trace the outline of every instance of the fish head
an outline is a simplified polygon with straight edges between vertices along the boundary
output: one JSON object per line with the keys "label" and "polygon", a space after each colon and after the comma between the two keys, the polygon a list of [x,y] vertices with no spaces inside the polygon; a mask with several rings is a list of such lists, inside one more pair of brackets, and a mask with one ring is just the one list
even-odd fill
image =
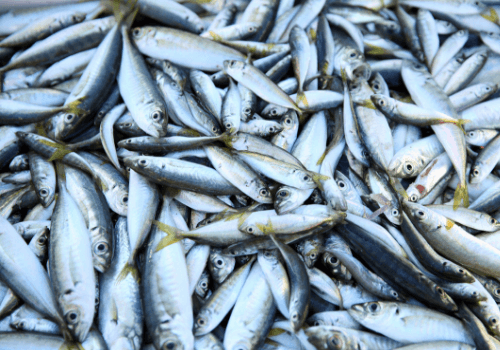
{"label": "fish head", "polygon": [[260,131],[260,136],[265,137],[276,134],[282,131],[283,129],[282,125],[280,123],[272,121],[268,121],[264,123],[262,123],[262,127]]}
{"label": "fish head", "polygon": [[79,342],[83,342],[86,338],[93,321],[95,309],[95,292],[94,283],[92,280],[92,288],[81,288],[83,285],[82,281],[75,284],[73,289],[66,290],[59,298],[59,304],[61,308],[66,325],[73,338]]}
{"label": "fish head", "polygon": [[144,26],[146,27],[136,27],[131,30],[132,37],[135,42],[139,41],[143,41],[154,38],[156,34],[156,31],[154,27]]}
{"label": "fish head", "polygon": [[92,249],[93,265],[96,270],[102,273],[108,268],[111,262],[112,251],[108,237],[111,237],[111,232],[102,227],[93,227],[90,231],[92,238]]}
{"label": "fish head", "polygon": [[369,65],[365,62],[365,58],[363,54],[355,48],[351,47],[347,47],[340,56],[340,60],[339,67],[345,69],[345,71],[349,80],[365,79],[369,79],[371,75],[371,70]]}
{"label": "fish head", "polygon": [[430,229],[434,230],[441,227],[441,223],[433,222],[434,221],[432,216],[433,212],[428,208],[422,205],[405,200],[402,204],[405,211],[410,218],[413,223],[419,228],[424,229]]}
{"label": "fish head", "polygon": [[487,221],[491,228],[498,230],[500,227],[500,222],[493,217],[489,215],[482,213],[480,215],[481,220],[483,220]]}
{"label": "fish head", "polygon": [[279,215],[284,214],[295,208],[298,200],[298,195],[297,191],[292,191],[290,187],[286,186],[283,186],[277,190],[274,202],[274,208]]}
{"label": "fish head", "polygon": [[163,350],[190,350],[194,348],[194,337],[189,324],[178,314],[173,317],[169,318],[158,326],[155,330],[153,336],[153,341],[156,348]]}
{"label": "fish head", "polygon": [[297,112],[293,110],[288,110],[282,117],[280,121],[281,127],[282,125],[283,130],[291,130],[295,128],[298,128],[299,122],[297,114]]}
{"label": "fish head", "polygon": [[[417,187],[412,184],[408,187],[407,192],[408,197],[409,201],[414,202],[420,201],[421,193],[417,188]],[[419,186],[418,184],[417,186]]]}
{"label": "fish head", "polygon": [[425,65],[418,62],[406,60],[403,60],[402,65],[402,73],[406,72],[415,77],[420,76],[429,77],[430,75],[429,71]]}
{"label": "fish head", "polygon": [[202,298],[206,298],[205,297],[208,291],[210,275],[205,271],[204,271],[198,281],[195,287],[195,293]]}
{"label": "fish head", "polygon": [[483,166],[483,162],[479,161],[476,160],[473,167],[472,167],[470,172],[469,179],[470,184],[475,184],[481,182],[483,179],[484,175],[482,170]]}
{"label": "fish head", "polygon": [[44,182],[43,185],[36,186],[35,190],[36,189],[38,197],[40,201],[44,208],[46,208],[51,204],[55,197],[56,190],[54,182],[54,186],[50,186],[47,182]]}
{"label": "fish head", "polygon": [[324,252],[322,258],[322,262],[324,266],[328,269],[329,273],[335,276],[339,277],[346,276],[346,270],[344,266],[342,265],[340,261],[333,253],[329,252]]}
{"label": "fish head", "polygon": [[49,239],[49,234],[50,230],[48,228],[44,228],[44,229],[39,231],[31,240],[29,244],[30,247],[34,247],[35,251],[35,255],[42,261],[46,261],[45,260],[47,256]]}
{"label": "fish head", "polygon": [[424,164],[419,164],[418,160],[413,158],[408,155],[404,154],[397,157],[393,157],[389,164],[388,168],[388,172],[391,177],[402,178],[407,178],[414,177],[421,169]]}
{"label": "fish head", "polygon": [[266,250],[263,250],[259,251],[258,256],[258,260],[262,262],[272,266],[276,266],[278,265],[280,261],[280,257],[278,254],[278,250],[276,249],[270,249]]}
{"label": "fish head", "polygon": [[497,314],[492,314],[494,315],[488,315],[487,318],[486,323],[486,327],[494,334],[499,334],[500,330],[500,320]]}
{"label": "fish head", "polygon": [[223,63],[223,70],[234,79],[238,81],[240,81],[243,76],[246,69],[246,65],[247,65],[244,61],[232,60],[225,60]]}
{"label": "fish head", "polygon": [[218,283],[223,283],[225,280],[234,269],[235,265],[235,258],[233,257],[223,255],[219,249],[213,249],[210,255],[209,260],[209,269],[210,273],[214,280]]}
{"label": "fish head", "polygon": [[383,320],[386,322],[392,318],[392,316],[398,316],[400,312],[397,303],[391,302],[366,302],[368,303],[359,304],[352,306],[351,309],[347,310],[350,315],[357,321],[363,324],[367,324],[379,322]]}
{"label": "fish head", "polygon": [[396,225],[401,225],[402,221],[402,218],[401,213],[399,209],[399,207],[390,207],[389,210],[384,213],[388,220],[392,223]]}
{"label": "fish head", "polygon": [[305,330],[305,334],[306,334],[310,343],[318,349],[337,350],[356,349],[360,348],[353,344],[351,339],[338,328],[334,327],[326,326],[314,326],[316,327],[311,327]]}
{"label": "fish head", "polygon": [[271,103],[270,103],[262,110],[261,115],[267,118],[275,119],[285,114],[288,110],[286,107],[278,106]]}
{"label": "fish head", "polygon": [[212,319],[212,311],[206,308],[203,308],[198,314],[195,319],[194,330],[194,335],[196,336],[200,336],[205,334],[209,331],[206,330],[213,328],[211,327]]}
{"label": "fish head", "polygon": [[146,122],[139,126],[149,135],[157,138],[166,136],[167,132],[168,116],[166,112],[166,109],[163,103],[154,101],[145,105],[142,114],[143,121]]}
{"label": "fish head", "polygon": [[17,330],[22,331],[35,331],[36,322],[36,318],[24,318],[16,317],[16,319],[11,322],[10,326]]}
{"label": "fish head", "polygon": [[484,133],[483,130],[479,129],[480,130],[475,130],[467,132],[467,133],[465,136],[466,142],[474,145],[481,142],[482,141],[484,137]]}
{"label": "fish head", "polygon": [[381,94],[374,94],[370,96],[370,98],[374,105],[381,111],[388,114],[393,114],[393,113],[395,106],[395,101],[389,97]]}
{"label": "fish head", "polygon": [[86,115],[84,111],[78,113],[73,111],[67,112],[60,112],[57,116],[53,118],[55,122],[54,136],[56,140],[64,140],[73,133],[74,133]]}
{"label": "fish head", "polygon": [[110,191],[105,191],[106,197],[111,209],[116,213],[122,216],[127,216],[128,206],[128,187],[124,184],[119,184],[112,187]]}

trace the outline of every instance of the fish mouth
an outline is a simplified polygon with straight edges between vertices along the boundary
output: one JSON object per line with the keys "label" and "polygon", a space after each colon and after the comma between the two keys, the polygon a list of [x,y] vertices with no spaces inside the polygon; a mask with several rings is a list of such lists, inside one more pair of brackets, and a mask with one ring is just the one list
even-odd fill
{"label": "fish mouth", "polygon": [[356,68],[352,69],[352,75],[354,79],[354,80],[359,79],[363,79],[368,80],[371,75],[371,69],[368,64],[364,63],[365,62],[360,63]]}

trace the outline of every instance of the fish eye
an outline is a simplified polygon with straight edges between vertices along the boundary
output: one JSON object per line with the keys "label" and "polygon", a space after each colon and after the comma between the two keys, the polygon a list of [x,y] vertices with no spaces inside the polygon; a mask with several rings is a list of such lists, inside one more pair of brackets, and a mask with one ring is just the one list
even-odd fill
{"label": "fish eye", "polygon": [[230,67],[235,67],[236,65],[236,60],[235,62],[234,60],[230,62]]}
{"label": "fish eye", "polygon": [[224,265],[224,261],[222,259],[218,259],[216,262],[216,264],[218,267],[222,267]]}
{"label": "fish eye", "polygon": [[276,109],[272,109],[270,112],[270,113],[272,116],[276,116],[278,113]]}
{"label": "fish eye", "polygon": [[274,131],[274,127],[270,126],[268,129],[269,133],[273,133]]}
{"label": "fish eye", "polygon": [[78,317],[78,313],[75,311],[69,311],[66,316],[66,320],[68,324],[73,324],[77,323]]}
{"label": "fish eye", "polygon": [[498,289],[495,289],[495,295],[500,295],[500,288],[496,288]]}
{"label": "fish eye", "polygon": [[226,125],[225,125],[227,129],[229,129],[233,126],[232,125],[231,123],[226,123]]}
{"label": "fish eye", "polygon": [[197,323],[198,325],[203,327],[206,323],[206,322],[203,318],[199,318],[197,321]]}
{"label": "fish eye", "polygon": [[315,253],[311,253],[309,256],[311,260],[312,258],[312,260],[316,259],[316,254]]}
{"label": "fish eye", "polygon": [[372,303],[369,305],[369,309],[371,312],[375,312],[379,310],[380,308],[380,306],[376,303]]}
{"label": "fish eye", "polygon": [[496,223],[496,219],[494,218],[490,218],[490,224],[495,224]]}
{"label": "fish eye", "polygon": [[293,313],[293,315],[291,315],[292,320],[297,320],[299,316],[298,313],[294,312],[296,313]]}
{"label": "fish eye", "polygon": [[436,289],[440,295],[444,295],[446,293],[439,287],[436,288]]}
{"label": "fish eye", "polygon": [[495,325],[496,323],[497,325],[497,319],[494,317],[493,316],[490,320],[491,323]]}
{"label": "fish eye", "polygon": [[480,173],[478,169],[477,168],[473,170],[473,175],[475,176],[479,176]]}
{"label": "fish eye", "polygon": [[279,194],[280,197],[286,197],[288,193],[286,192],[288,191],[280,191]]}
{"label": "fish eye", "polygon": [[176,345],[176,343],[175,342],[170,340],[170,341],[165,342],[163,346],[164,349],[167,350],[171,350],[175,349]]}
{"label": "fish eye", "polygon": [[422,217],[426,216],[425,215],[424,211],[420,210],[418,211],[417,212],[417,216]]}
{"label": "fish eye", "polygon": [[213,126],[212,129],[213,132],[216,133],[218,132],[218,128],[215,126]]}
{"label": "fish eye", "polygon": [[250,234],[251,233],[253,232],[253,228],[252,227],[248,227],[247,230]]}
{"label": "fish eye", "polygon": [[124,203],[127,203],[128,201],[128,196],[124,196],[122,199],[123,204]]}
{"label": "fish eye", "polygon": [[412,172],[413,171],[413,167],[412,164],[408,163],[407,165],[406,163],[406,169],[408,172]]}
{"label": "fish eye", "polygon": [[379,90],[380,88],[381,87],[377,84],[373,85],[373,87],[375,90]]}
{"label": "fish eye", "polygon": [[248,31],[250,32],[254,32],[255,31],[255,27],[251,26],[252,27],[249,27]]}
{"label": "fish eye", "polygon": [[362,156],[365,158],[369,157],[368,156],[368,154],[366,150],[363,150],[362,152]]}
{"label": "fish eye", "polygon": [[338,259],[335,257],[333,256],[329,258],[328,261],[330,264],[334,264],[334,265],[338,263]]}
{"label": "fish eye", "polygon": [[333,347],[333,349],[339,349],[343,347],[343,342],[339,335],[337,334],[335,334],[328,340],[331,344]]}
{"label": "fish eye", "polygon": [[474,132],[469,132],[469,136],[468,134],[469,137],[474,137],[475,133],[474,135]]}
{"label": "fish eye", "polygon": [[315,321],[314,324],[314,326],[319,326],[322,324],[318,321]]}
{"label": "fish eye", "polygon": [[399,215],[399,211],[396,209],[395,209],[390,213],[394,216],[395,216]]}
{"label": "fish eye", "polygon": [[419,64],[415,64],[414,67],[417,69],[423,69],[424,68],[423,65]]}
{"label": "fish eye", "polygon": [[353,52],[349,55],[350,58],[354,58],[358,55],[354,52]]}
{"label": "fish eye", "polygon": [[306,175],[303,177],[304,182],[305,181],[309,181],[310,179],[310,177]]}
{"label": "fish eye", "polygon": [[478,1],[476,1],[473,3],[477,6],[480,6],[482,4]]}
{"label": "fish eye", "polygon": [[383,100],[381,100],[377,103],[381,106],[385,106],[385,101]]}
{"label": "fish eye", "polygon": [[134,28],[132,32],[133,36],[139,36],[141,32],[140,28]]}
{"label": "fish eye", "polygon": [[354,84],[350,87],[354,90],[358,88],[358,85],[356,84]]}
{"label": "fish eye", "polygon": [[38,239],[38,243],[41,245],[44,245],[46,242],[46,238],[43,236],[42,236]]}
{"label": "fish eye", "polygon": [[415,202],[418,200],[417,196],[416,195],[412,195],[410,198],[410,201]]}
{"label": "fish eye", "polygon": [[206,282],[202,282],[201,285],[202,288],[207,288],[207,286],[208,286]]}
{"label": "fish eye", "polygon": [[261,189],[259,192],[260,195],[262,196],[266,196],[268,195],[268,191],[265,189]]}
{"label": "fish eye", "polygon": [[71,122],[75,116],[74,114],[70,113],[66,115],[65,119],[67,122]]}
{"label": "fish eye", "polygon": [[272,257],[272,253],[270,251],[266,250],[264,253],[264,256],[268,258],[271,257]]}
{"label": "fish eye", "polygon": [[291,124],[292,122],[293,121],[289,118],[286,118],[285,121],[286,124]]}
{"label": "fish eye", "polygon": [[162,112],[160,111],[155,111],[154,113],[153,111],[152,118],[155,121],[161,120],[160,119],[162,116]]}
{"label": "fish eye", "polygon": [[346,184],[342,181],[338,181],[338,184],[339,188],[344,189],[346,186]]}
{"label": "fish eye", "polygon": [[132,123],[127,123],[126,122],[125,127],[131,127],[132,125]]}
{"label": "fish eye", "polygon": [[39,191],[39,194],[43,197],[47,196],[49,193],[49,191],[47,189],[43,188]]}
{"label": "fish eye", "polygon": [[244,114],[249,115],[253,112],[252,111],[250,107],[249,109],[248,107],[244,109],[243,112]]}
{"label": "fish eye", "polygon": [[[392,291],[392,293],[390,293],[394,296],[393,297],[397,298],[399,296],[397,292],[396,291]],[[397,309],[396,312],[399,313],[399,309]]]}
{"label": "fish eye", "polygon": [[488,86],[486,86],[485,89],[486,91],[490,91],[492,89]]}
{"label": "fish eye", "polygon": [[109,246],[108,244],[104,242],[101,242],[97,244],[94,250],[96,254],[100,255],[105,253],[108,252],[109,248]]}

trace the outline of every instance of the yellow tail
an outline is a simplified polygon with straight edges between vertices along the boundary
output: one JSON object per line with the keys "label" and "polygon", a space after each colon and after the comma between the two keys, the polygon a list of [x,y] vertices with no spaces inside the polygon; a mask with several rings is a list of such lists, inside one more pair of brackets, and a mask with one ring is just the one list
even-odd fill
{"label": "yellow tail", "polygon": [[155,220],[154,219],[153,224],[153,225],[157,226],[159,229],[167,234],[166,236],[162,238],[155,249],[155,253],[170,245],[180,241],[183,238],[178,234],[183,231],[181,231],[174,227],[165,224],[159,221]]}
{"label": "yellow tail", "polygon": [[127,263],[119,274],[115,283],[117,284],[124,280],[130,273],[133,276],[136,281],[140,280],[139,272],[136,266],[134,266],[132,262],[127,262]]}
{"label": "yellow tail", "polygon": [[459,207],[462,201],[463,201],[464,208],[469,206],[469,198],[467,185],[466,183],[464,184],[458,184],[454,195],[453,208],[455,210]]}
{"label": "yellow tail", "polygon": [[65,112],[77,115],[82,115],[86,114],[87,111],[83,110],[84,109],[79,108],[80,104],[84,101],[85,97],[82,97],[62,107]]}

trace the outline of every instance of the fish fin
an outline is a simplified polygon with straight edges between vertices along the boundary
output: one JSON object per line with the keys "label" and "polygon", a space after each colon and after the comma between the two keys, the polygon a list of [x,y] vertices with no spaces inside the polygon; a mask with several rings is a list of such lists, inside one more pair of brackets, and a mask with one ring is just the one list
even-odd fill
{"label": "fish fin", "polygon": [[446,223],[445,227],[448,231],[449,230],[454,226],[454,222],[452,220],[448,219],[446,219]]}
{"label": "fish fin", "polygon": [[121,0],[108,0],[104,2],[112,11],[117,23],[120,24],[124,22],[127,28],[130,28],[131,25],[136,16],[139,9],[136,5],[139,0],[129,0],[125,1]]}
{"label": "fish fin", "polygon": [[327,150],[325,150],[317,162],[316,165],[321,165],[324,160],[326,156]]}
{"label": "fish fin", "polygon": [[460,205],[463,200],[464,207],[468,207],[469,205],[469,198],[467,184],[458,184],[456,189],[455,191],[453,203],[453,209],[456,210]]}
{"label": "fish fin", "polygon": [[208,35],[209,34],[211,39],[214,41],[218,42],[223,41],[223,38],[218,34],[213,31],[208,31]]}
{"label": "fish fin", "polygon": [[367,100],[359,101],[360,102],[355,101],[356,104],[364,107],[367,108],[375,110],[377,109],[375,105],[374,104],[371,99],[365,99]]}
{"label": "fish fin", "polygon": [[80,104],[84,101],[85,97],[82,97],[74,101],[63,107],[66,112],[67,113],[71,113],[77,115],[81,115],[86,113],[86,111],[80,108],[79,109]]}
{"label": "fish fin", "polygon": [[471,122],[471,120],[463,119],[459,119],[456,121],[456,125],[463,131],[464,135],[466,135],[466,132],[463,126],[465,124]]}
{"label": "fish fin", "polygon": [[129,261],[123,268],[116,280],[115,284],[117,284],[124,280],[131,273],[133,277],[136,281],[140,281],[139,272],[137,268],[134,264]]}
{"label": "fish fin", "polygon": [[55,150],[55,151],[48,160],[48,162],[54,161],[56,160],[60,160],[64,158],[64,156],[72,152],[73,151],[66,149],[59,148]]}
{"label": "fish fin", "polygon": [[307,109],[309,107],[309,103],[308,102],[305,94],[304,91],[300,90],[301,91],[298,91],[296,99],[296,104],[297,106],[300,104],[304,105]]}
{"label": "fish fin", "polygon": [[[331,177],[317,173],[313,172],[311,172],[312,178],[313,180],[321,191],[324,191],[323,185],[321,181],[325,181],[330,179]],[[323,158],[324,160],[324,157]],[[321,160],[322,162],[322,159]],[[319,161],[318,162],[319,164]]]}
{"label": "fish fin", "polygon": [[168,234],[166,235],[168,236],[163,237],[160,241],[155,249],[155,253],[168,246],[175,243],[180,241],[183,238],[179,237],[179,232],[183,232],[176,228],[165,224],[159,221],[155,220],[153,220],[153,225],[157,226],[160,230]]}
{"label": "fish fin", "polygon": [[269,337],[277,336],[286,332],[286,331],[280,328],[273,328],[269,331],[268,336]]}
{"label": "fish fin", "polygon": [[35,129],[38,135],[45,137],[47,137],[47,135],[44,127],[43,122],[40,122],[35,124]]}
{"label": "fish fin", "polygon": [[365,56],[366,54],[373,55],[384,55],[389,54],[392,52],[380,47],[378,47],[378,46],[366,43],[364,43],[367,49],[365,51]]}
{"label": "fish fin", "polygon": [[489,10],[489,14],[484,13],[480,14],[480,16],[494,23],[499,24],[499,17],[495,9],[490,7]]}
{"label": "fish fin", "polygon": [[274,230],[272,222],[270,218],[268,218],[267,224],[256,223],[257,228],[259,228],[262,232],[265,236],[266,235],[273,233],[273,235],[275,230]]}

